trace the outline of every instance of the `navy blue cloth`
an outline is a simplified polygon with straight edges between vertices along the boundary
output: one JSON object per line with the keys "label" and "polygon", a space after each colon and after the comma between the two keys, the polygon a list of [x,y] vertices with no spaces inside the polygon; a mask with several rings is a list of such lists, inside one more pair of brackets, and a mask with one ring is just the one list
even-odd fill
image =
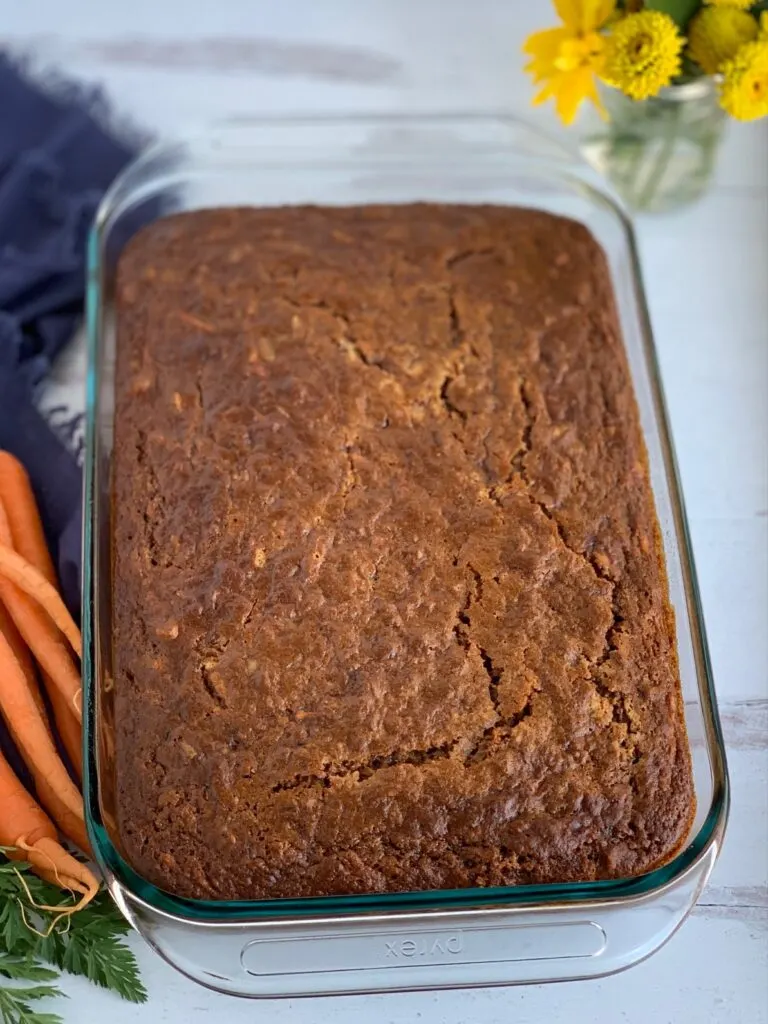
{"label": "navy blue cloth", "polygon": [[74,453],[35,408],[34,394],[58,353],[73,336],[83,313],[87,235],[101,195],[132,155],[130,148],[107,132],[93,115],[103,104],[98,94],[69,85],[39,87],[11,61],[0,53],[0,447],[16,455],[28,470],[37,498],[48,542],[58,568],[66,602],[74,614],[79,614],[81,554],[81,472]]}

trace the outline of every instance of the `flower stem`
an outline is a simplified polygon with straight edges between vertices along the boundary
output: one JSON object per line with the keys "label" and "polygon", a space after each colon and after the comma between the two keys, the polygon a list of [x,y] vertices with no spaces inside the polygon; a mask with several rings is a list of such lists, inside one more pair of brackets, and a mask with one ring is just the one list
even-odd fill
{"label": "flower stem", "polygon": [[673,155],[678,138],[678,128],[682,104],[673,102],[658,155],[644,186],[637,197],[634,204],[638,210],[649,210],[657,191],[663,180]]}

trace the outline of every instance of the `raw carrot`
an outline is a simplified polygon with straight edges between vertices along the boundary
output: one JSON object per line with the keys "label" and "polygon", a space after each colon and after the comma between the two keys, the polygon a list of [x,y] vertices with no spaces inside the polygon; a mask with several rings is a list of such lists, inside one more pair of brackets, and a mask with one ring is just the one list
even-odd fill
{"label": "raw carrot", "polygon": [[25,858],[34,868],[36,873],[44,880],[63,889],[83,894],[82,898],[72,907],[38,906],[36,909],[67,915],[81,909],[90,902],[99,891],[99,881],[85,864],[74,857],[57,841],[44,837],[32,847],[21,838],[16,844],[19,850],[24,851]]}
{"label": "raw carrot", "polygon": [[[40,800],[54,815],[63,831],[84,850],[88,849],[81,798],[68,776],[51,740],[45,707],[38,687],[32,659],[22,637],[4,607],[0,603],[0,653],[11,678],[3,681],[0,702],[16,742],[32,773]],[[32,564],[51,588],[55,590],[56,576],[27,474],[19,462],[6,452],[0,452],[0,542],[18,550],[18,554]],[[22,621],[31,629],[36,620],[47,640],[43,645],[50,664],[55,653],[65,667],[63,678],[69,681],[69,692],[65,697],[58,686],[51,685],[52,702],[65,746],[78,768],[82,762],[80,726],[76,716],[79,710],[77,695],[80,690],[76,669],[57,630],[42,610],[12,584],[3,580],[4,589],[20,607]],[[29,721],[31,712],[18,673],[13,666],[13,658],[25,679],[37,712],[31,719],[38,733],[40,725],[44,725],[50,740],[38,757],[33,758],[28,737],[22,735],[23,721]],[[15,682],[16,709],[10,712],[5,702]],[[54,772],[45,770],[46,761],[53,761]],[[54,682],[48,673],[44,673],[49,683]]]}
{"label": "raw carrot", "polygon": [[27,860],[40,877],[62,888],[83,894],[83,899],[72,908],[46,907],[37,908],[56,912],[79,909],[92,899],[99,889],[98,881],[86,865],[77,860],[59,844],[54,824],[21,783],[4,757],[0,755],[0,844],[11,858]]}
{"label": "raw carrot", "polygon": [[56,589],[47,581],[43,575],[7,543],[0,543],[0,573],[30,597],[47,612],[53,622],[64,635],[77,655],[81,656],[81,637],[80,632]]}
{"label": "raw carrot", "polygon": [[[25,676],[27,684],[36,706],[50,735],[50,730],[45,705],[37,681],[34,665],[28,650],[1,602],[0,603],[0,633],[5,637]],[[56,798],[49,784],[43,778],[38,778],[37,783],[41,802],[46,806],[56,805]],[[78,828],[75,833],[82,839],[83,831]],[[78,726],[71,714],[69,717],[76,727]],[[76,749],[80,752],[79,742]]]}
{"label": "raw carrot", "polygon": [[[4,504],[8,525],[8,532],[0,531],[0,541],[11,544],[16,551],[40,572],[55,587],[58,582],[54,566],[47,545],[33,490],[28,476],[22,464],[8,452],[0,451],[0,503]],[[78,777],[82,778],[82,728],[75,709],[48,672],[42,671],[43,683],[50,700],[58,732]]]}
{"label": "raw carrot", "polygon": [[[33,660],[28,647],[16,629],[2,602],[0,602],[0,633],[4,636],[25,676],[29,688],[38,711],[50,735],[50,730],[44,701],[38,683]],[[38,775],[36,781],[39,798],[46,807],[56,807],[58,800],[48,781]],[[66,726],[71,722],[78,736],[73,748],[77,766],[82,766],[82,742],[80,736],[80,728],[69,708],[65,720]],[[85,829],[75,822],[73,829],[73,837],[80,841],[85,840]],[[65,738],[65,748],[70,749]],[[6,528],[4,523],[0,532]],[[53,690],[57,697],[59,691]],[[82,767],[78,768],[82,775]]]}
{"label": "raw carrot", "polygon": [[[39,664],[45,678],[55,686],[78,723],[82,721],[82,694],[80,677],[67,645],[58,629],[40,606],[0,574],[0,600],[3,600],[21,635]],[[12,536],[8,516],[3,502],[0,498],[0,543],[11,544]]]}
{"label": "raw carrot", "polygon": [[49,697],[58,733],[64,748],[77,775],[78,779],[82,778],[83,768],[82,727],[75,714],[73,707],[63,696],[61,692],[55,685],[47,673],[42,673],[47,693]]}
{"label": "raw carrot", "polygon": [[28,685],[40,714],[45,718],[46,714],[44,701],[37,681],[34,664],[27,647],[1,601],[0,602],[0,632],[4,635],[16,658],[27,680]]}
{"label": "raw carrot", "polygon": [[0,450],[0,498],[4,505],[11,533],[11,545],[24,558],[39,570],[51,584],[56,585],[57,579],[53,563],[46,541],[34,494],[27,472],[21,463],[10,453]]}
{"label": "raw carrot", "polygon": [[0,632],[0,707],[22,757],[32,773],[37,791],[49,797],[48,809],[63,832],[85,851],[89,848],[85,829],[82,798],[59,756],[50,734],[27,685],[27,681],[10,645]]}
{"label": "raw carrot", "polygon": [[16,847],[19,837],[32,846],[42,837],[57,839],[56,829],[51,820],[23,785],[2,753],[0,753],[0,791],[2,795],[0,802],[0,847]]}
{"label": "raw carrot", "polygon": [[43,673],[53,681],[78,722],[82,721],[82,690],[79,672],[73,662],[66,644],[44,614],[39,618],[39,609],[22,594],[14,593],[9,595],[3,586],[8,582],[0,578],[0,599],[6,600],[10,597],[11,605],[6,604],[23,638],[29,646]]}

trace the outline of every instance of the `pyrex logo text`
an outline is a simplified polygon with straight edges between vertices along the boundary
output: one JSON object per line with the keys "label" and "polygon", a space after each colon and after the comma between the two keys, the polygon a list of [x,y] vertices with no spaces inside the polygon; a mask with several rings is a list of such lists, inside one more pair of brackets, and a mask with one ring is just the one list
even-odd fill
{"label": "pyrex logo text", "polygon": [[401,959],[426,958],[442,956],[447,954],[456,955],[462,952],[463,946],[461,934],[452,934],[448,935],[419,937],[413,939],[394,939],[386,942],[386,959]]}

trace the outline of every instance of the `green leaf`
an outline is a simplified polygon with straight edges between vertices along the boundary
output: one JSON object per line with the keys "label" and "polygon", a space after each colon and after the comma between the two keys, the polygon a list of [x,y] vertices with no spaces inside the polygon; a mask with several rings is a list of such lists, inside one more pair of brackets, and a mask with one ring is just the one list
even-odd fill
{"label": "green leaf", "polygon": [[123,999],[142,1004],[147,998],[147,993],[139,977],[138,968],[133,952],[114,936],[104,936],[93,942],[74,935],[72,939],[67,945],[61,965],[63,969],[86,977],[91,981],[120,995]]}
{"label": "green leaf", "polygon": [[33,1010],[30,1004],[38,1000],[46,998],[58,998],[64,996],[60,990],[50,985],[21,986],[15,985],[0,985],[0,1021],[4,1024],[63,1024],[58,1014],[50,1013],[41,1013]]}
{"label": "green leaf", "polygon": [[52,981],[58,978],[58,972],[48,967],[41,966],[29,957],[23,957],[8,955],[0,953],[0,974],[11,979],[41,982],[46,981]]}
{"label": "green leaf", "polygon": [[681,29],[685,30],[688,23],[701,6],[701,0],[646,0],[644,5],[646,9],[657,10],[669,15]]}
{"label": "green leaf", "polygon": [[48,985],[35,985],[33,986],[3,986],[0,990],[0,992],[9,994],[17,1000],[32,1001],[44,998],[53,998],[64,997],[64,993],[56,987]]}
{"label": "green leaf", "polygon": [[148,996],[139,978],[138,966],[131,950],[121,941],[121,937],[130,931],[130,927],[106,892],[102,892],[90,904],[71,919],[71,926],[67,932],[53,933],[39,948],[40,955],[64,970],[84,976],[93,982],[114,991],[129,1001],[144,1002]]}
{"label": "green leaf", "polygon": [[[0,976],[26,981],[50,982],[59,975],[45,964],[82,976],[130,1001],[143,1003],[147,998],[134,955],[121,938],[131,930],[107,892],[103,890],[85,907],[69,917],[56,921],[56,914],[35,910],[32,904],[67,907],[73,904],[60,891],[44,882],[29,871],[29,865],[0,859]],[[57,991],[48,986],[39,985],[28,991],[10,987],[0,989],[5,1005],[0,1000],[0,1024],[56,1024],[58,1017],[48,1014],[29,1015],[28,1001]]]}
{"label": "green leaf", "polygon": [[36,937],[25,924],[23,918],[21,904],[16,896],[0,893],[0,948],[10,953],[21,955],[32,950]]}

